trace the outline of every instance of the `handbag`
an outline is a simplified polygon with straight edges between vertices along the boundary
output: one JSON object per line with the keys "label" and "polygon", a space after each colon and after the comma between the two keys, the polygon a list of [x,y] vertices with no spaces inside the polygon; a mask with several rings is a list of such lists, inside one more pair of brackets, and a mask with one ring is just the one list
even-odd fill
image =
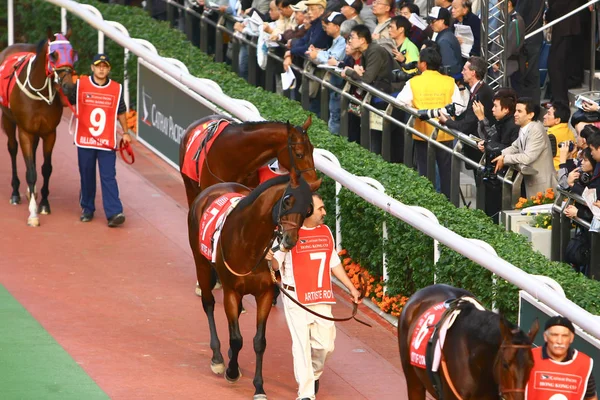
{"label": "handbag", "polygon": [[589,237],[589,232],[580,228],[579,227],[574,237],[568,242],[565,252],[565,262],[573,265],[576,267],[583,267],[588,265],[590,261],[590,250],[591,245]]}

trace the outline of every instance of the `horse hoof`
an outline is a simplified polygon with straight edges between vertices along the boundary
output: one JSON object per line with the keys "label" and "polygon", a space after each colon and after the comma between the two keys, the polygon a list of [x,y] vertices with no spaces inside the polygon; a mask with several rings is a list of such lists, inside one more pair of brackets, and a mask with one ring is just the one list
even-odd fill
{"label": "horse hoof", "polygon": [[267,398],[266,394],[258,394],[253,396],[253,400],[267,400]]}
{"label": "horse hoof", "polygon": [[202,291],[200,287],[198,286],[197,285],[195,289],[195,293],[198,297],[202,297]]}
{"label": "horse hoof", "polygon": [[28,218],[27,225],[31,227],[39,227],[40,225],[40,223],[39,218]]}
{"label": "horse hoof", "polygon": [[229,378],[229,377],[226,372],[224,375],[227,381],[228,382],[232,384],[235,383],[241,379],[242,375],[241,371],[238,367],[238,376],[235,378]]}
{"label": "horse hoof", "polygon": [[214,374],[219,375],[223,374],[225,371],[225,367],[224,363],[217,364],[211,363],[211,369]]}
{"label": "horse hoof", "polygon": [[21,203],[21,199],[20,196],[11,196],[10,203],[12,205],[17,205]]}
{"label": "horse hoof", "polygon": [[38,213],[43,215],[47,215],[51,213],[50,206],[48,205],[40,205],[39,208]]}

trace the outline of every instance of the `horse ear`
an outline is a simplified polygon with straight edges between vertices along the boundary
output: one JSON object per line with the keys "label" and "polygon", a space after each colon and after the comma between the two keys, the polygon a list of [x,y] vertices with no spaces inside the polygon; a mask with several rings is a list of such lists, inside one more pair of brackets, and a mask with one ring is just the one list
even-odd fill
{"label": "horse ear", "polygon": [[502,338],[501,343],[505,342],[510,343],[512,340],[512,336],[513,336],[511,328],[507,322],[504,318],[500,318],[500,326],[501,336]]}
{"label": "horse ear", "polygon": [[308,130],[312,123],[312,117],[309,113],[309,115],[307,119],[304,123],[302,127],[304,131],[304,132],[308,132]]}
{"label": "horse ear", "polygon": [[48,26],[47,29],[47,37],[49,41],[52,41],[54,39],[54,35],[52,30],[50,26]]}
{"label": "horse ear", "polygon": [[531,342],[532,344],[538,332],[540,327],[539,320],[536,318],[532,324],[532,325],[528,333],[528,336]]}
{"label": "horse ear", "polygon": [[69,27],[65,35],[64,35],[67,40],[69,40],[71,36],[72,32],[72,29]]}

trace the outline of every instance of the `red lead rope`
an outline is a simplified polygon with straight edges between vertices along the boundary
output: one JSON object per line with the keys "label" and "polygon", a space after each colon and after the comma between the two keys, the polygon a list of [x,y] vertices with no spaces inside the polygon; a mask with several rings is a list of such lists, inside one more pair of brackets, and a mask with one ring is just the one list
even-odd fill
{"label": "red lead rope", "polygon": [[[125,163],[130,165],[135,162],[135,156],[133,150],[130,144],[121,139],[119,143],[118,150],[122,158]],[[75,118],[79,119],[78,115],[74,107],[70,102],[64,93],[61,86],[59,93],[63,102],[63,103],[67,104],[70,109],[75,117]],[[115,152],[115,149],[112,148],[97,140],[95,137],[91,136],[100,146]],[[79,122],[86,126],[85,122],[80,120]]]}

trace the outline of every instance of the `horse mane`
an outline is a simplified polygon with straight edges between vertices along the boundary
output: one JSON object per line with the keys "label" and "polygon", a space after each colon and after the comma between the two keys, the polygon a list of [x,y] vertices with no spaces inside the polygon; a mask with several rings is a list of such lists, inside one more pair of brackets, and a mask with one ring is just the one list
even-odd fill
{"label": "horse mane", "polygon": [[[287,123],[288,122],[276,121],[250,121],[246,122],[239,122],[231,123],[231,125],[236,125],[244,127],[243,128],[256,129],[260,128],[264,128],[264,125],[268,123],[275,124],[279,124],[286,125]],[[303,132],[302,128],[301,127],[290,124],[291,128],[297,129]]]}
{"label": "horse mane", "polygon": [[263,192],[272,187],[280,184],[289,182],[290,178],[290,175],[282,175],[268,180],[261,184],[256,188],[250,192],[250,194],[242,199],[238,204],[236,208],[242,210],[254,202]]}
{"label": "horse mane", "polygon": [[38,43],[36,47],[36,54],[38,54],[39,55],[43,49],[45,45],[48,40],[46,37],[45,39],[43,39],[39,42]]}
{"label": "horse mane", "polygon": [[502,319],[513,333],[512,344],[531,344],[529,337],[516,325],[511,322],[501,315],[487,310],[482,312],[476,309],[473,304],[466,302],[458,306],[461,311],[461,315],[466,331],[472,338],[492,346],[498,346],[501,341],[501,336],[500,325]]}

